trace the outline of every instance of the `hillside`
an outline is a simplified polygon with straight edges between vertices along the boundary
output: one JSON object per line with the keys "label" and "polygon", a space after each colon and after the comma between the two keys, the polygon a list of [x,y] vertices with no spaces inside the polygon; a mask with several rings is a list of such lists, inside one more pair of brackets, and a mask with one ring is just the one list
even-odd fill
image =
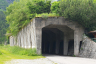
{"label": "hillside", "polygon": [[7,6],[15,0],[0,0],[0,43],[4,42],[6,39],[5,35],[4,35],[6,32],[6,30],[8,26],[8,24],[6,24],[5,16],[6,15],[2,12],[6,10],[6,7],[9,7]]}
{"label": "hillside", "polygon": [[0,0],[0,9],[5,10],[8,5],[8,2],[5,0]]}
{"label": "hillside", "polygon": [[7,4],[13,3],[14,0],[5,0],[9,3]]}

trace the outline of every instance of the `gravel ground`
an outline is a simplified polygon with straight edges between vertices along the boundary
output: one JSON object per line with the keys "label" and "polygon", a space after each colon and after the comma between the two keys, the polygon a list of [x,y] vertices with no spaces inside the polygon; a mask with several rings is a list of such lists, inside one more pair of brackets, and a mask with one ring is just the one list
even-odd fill
{"label": "gravel ground", "polygon": [[72,57],[64,56],[50,55],[46,55],[45,57],[47,58],[33,59],[35,60],[23,59],[14,59],[10,61],[6,61],[5,64],[96,64],[96,59],[83,58],[77,57]]}
{"label": "gravel ground", "polygon": [[39,59],[30,60],[28,59],[14,59],[10,61],[5,62],[5,64],[59,64],[57,63],[56,63],[46,58],[41,58]]}

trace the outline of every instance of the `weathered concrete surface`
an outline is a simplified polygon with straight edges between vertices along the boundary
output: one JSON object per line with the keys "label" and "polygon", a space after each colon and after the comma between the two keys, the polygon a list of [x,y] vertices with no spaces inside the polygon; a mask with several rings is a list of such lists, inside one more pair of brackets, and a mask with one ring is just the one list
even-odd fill
{"label": "weathered concrete surface", "polygon": [[[35,22],[36,32],[36,37],[37,49],[37,53],[40,54],[41,54],[42,48],[41,49],[42,38],[41,40],[42,36],[42,28],[45,28],[43,27],[48,28],[57,28],[65,33],[69,34],[67,35],[70,36],[70,30],[68,30],[66,29],[65,31],[64,27],[66,26],[72,30],[73,30],[74,36],[73,34],[74,44],[74,55],[78,56],[79,52],[79,45],[81,40],[82,42],[82,36],[84,32],[84,28],[77,23],[76,22],[72,22],[63,18],[64,17],[49,17],[49,18],[45,20],[41,18],[35,18]],[[67,44],[65,44],[66,43],[68,43],[68,40],[67,40],[63,43],[66,45],[63,46],[65,46],[64,49],[65,49],[64,54],[64,55],[68,55],[67,54],[68,49]],[[69,39],[69,37],[66,38]]]}
{"label": "weathered concrete surface", "polygon": [[[72,22],[63,18],[64,17],[50,17],[46,19],[40,18],[41,17],[37,18],[36,18],[25,27],[21,30],[20,31],[17,36],[17,37],[10,36],[10,45],[12,46],[17,45],[24,48],[36,48],[37,50],[37,54],[42,54],[42,46],[41,48],[42,44],[42,30],[43,28],[47,28],[51,29],[52,28],[56,28],[62,32],[63,32],[64,36],[63,34],[64,38],[63,37],[64,44],[64,48],[63,46],[64,50],[63,53],[64,55],[68,55],[68,41],[69,43],[70,39],[73,39],[74,41],[74,55],[78,56],[79,52],[79,45],[81,40],[82,42],[82,36],[84,32],[84,28],[82,26],[75,22]],[[56,48],[56,53],[58,53],[58,46]],[[57,42],[56,45],[58,45],[58,44]],[[56,39],[58,39],[57,36]],[[55,41],[58,42],[58,40]],[[54,33],[56,34],[55,31]]]}
{"label": "weathered concrete surface", "polygon": [[14,46],[15,45],[19,46],[23,48],[36,48],[36,38],[35,25],[35,18],[33,21],[28,24],[28,25],[18,32],[18,35],[16,37],[12,36],[10,36],[9,40],[10,38],[10,46]]}
{"label": "weathered concrete surface", "polygon": [[[96,60],[96,42],[93,41],[86,36],[84,36],[84,37],[81,48],[79,56],[89,58],[95,58]],[[91,64],[92,64],[92,63],[91,62]]]}

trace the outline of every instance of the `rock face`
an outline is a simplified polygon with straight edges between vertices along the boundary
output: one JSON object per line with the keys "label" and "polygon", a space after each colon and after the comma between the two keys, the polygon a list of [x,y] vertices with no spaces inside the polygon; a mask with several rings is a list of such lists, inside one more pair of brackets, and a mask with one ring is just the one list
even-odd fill
{"label": "rock face", "polygon": [[79,56],[82,57],[91,58],[95,58],[96,60],[96,43],[86,36],[85,37],[83,40],[80,52]]}

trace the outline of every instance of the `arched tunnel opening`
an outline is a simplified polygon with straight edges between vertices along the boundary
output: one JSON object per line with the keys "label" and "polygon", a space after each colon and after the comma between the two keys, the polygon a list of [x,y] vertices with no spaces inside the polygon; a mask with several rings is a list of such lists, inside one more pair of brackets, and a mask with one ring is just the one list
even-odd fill
{"label": "arched tunnel opening", "polygon": [[[60,36],[60,30],[57,29],[57,28],[44,28],[42,29],[42,54],[58,54],[58,55],[63,55],[63,40],[62,39],[63,39],[63,35],[62,36]],[[61,38],[58,37],[61,37]],[[62,38],[62,39],[61,39]]]}
{"label": "arched tunnel opening", "polygon": [[[55,44],[56,46],[55,42],[55,38],[56,40],[55,35],[52,31],[48,30],[43,30],[42,33],[42,53],[55,53],[55,47],[56,49]],[[52,46],[53,46],[53,47],[52,48]]]}
{"label": "arched tunnel opening", "polygon": [[[46,54],[59,55],[64,55],[65,53],[63,52],[66,52],[66,55],[70,56],[74,55],[74,32],[71,28],[70,31],[68,29],[70,28],[63,26],[64,27],[61,26],[53,27],[55,26],[49,26],[51,27],[46,27],[42,28],[42,54]],[[71,38],[71,40],[65,41],[64,42],[66,33],[68,33],[67,38],[70,36]],[[57,29],[62,27],[63,29],[59,30],[61,29]],[[65,31],[63,30],[65,28],[66,28]],[[67,44],[64,43],[67,42]],[[69,34],[72,33],[71,35]],[[65,32],[65,36],[64,34]],[[67,31],[69,32],[66,32]],[[71,31],[73,32],[70,32]]]}

